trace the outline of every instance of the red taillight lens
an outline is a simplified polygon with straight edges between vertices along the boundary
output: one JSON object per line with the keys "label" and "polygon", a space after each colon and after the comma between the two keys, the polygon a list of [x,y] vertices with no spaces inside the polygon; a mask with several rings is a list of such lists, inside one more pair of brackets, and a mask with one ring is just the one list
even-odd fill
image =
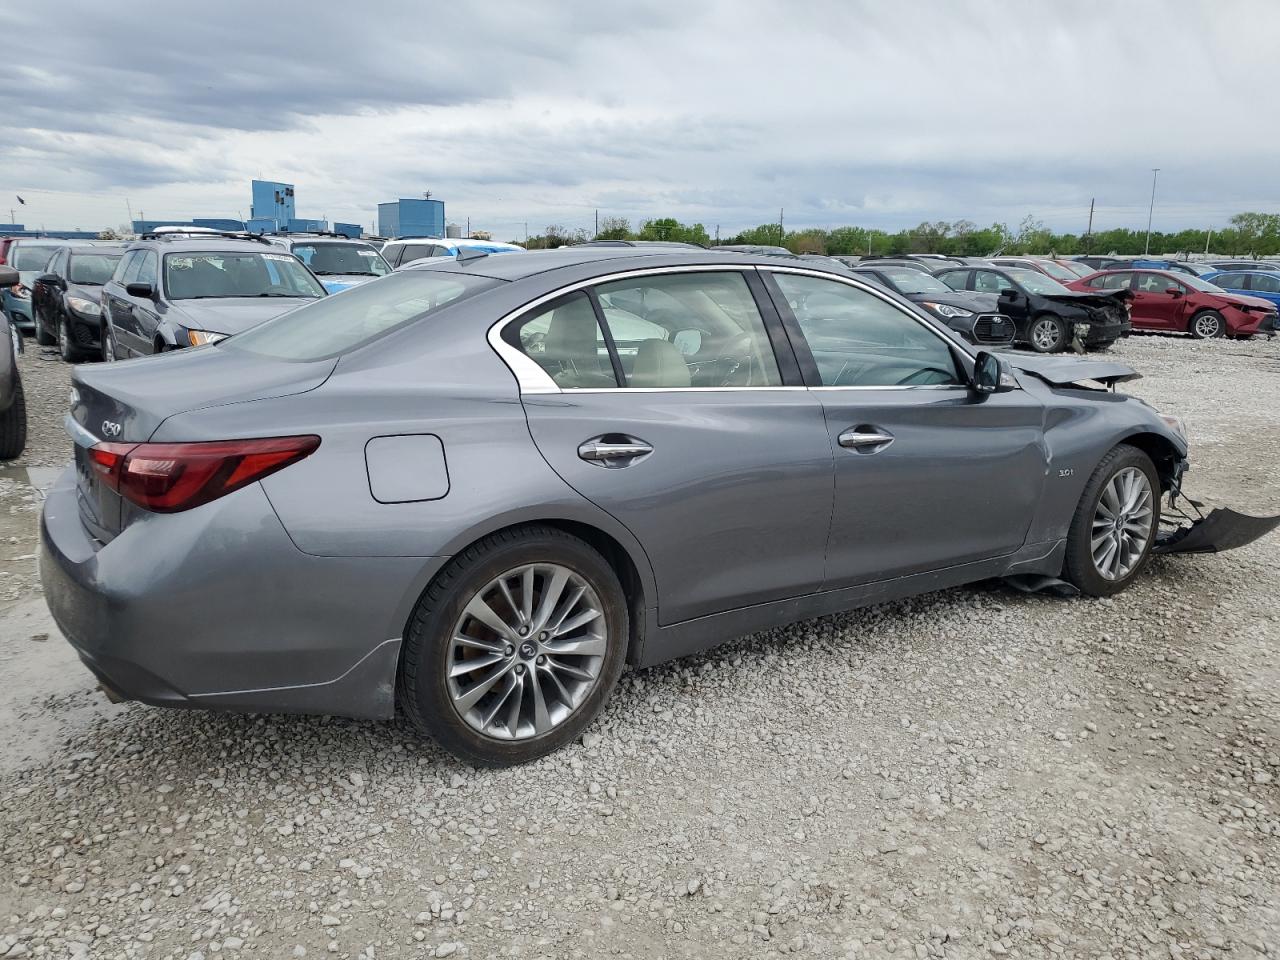
{"label": "red taillight lens", "polygon": [[258,480],[308,456],[321,444],[318,435],[187,443],[97,444],[88,451],[94,467],[107,485],[143,508],[157,512],[177,512],[204,504]]}

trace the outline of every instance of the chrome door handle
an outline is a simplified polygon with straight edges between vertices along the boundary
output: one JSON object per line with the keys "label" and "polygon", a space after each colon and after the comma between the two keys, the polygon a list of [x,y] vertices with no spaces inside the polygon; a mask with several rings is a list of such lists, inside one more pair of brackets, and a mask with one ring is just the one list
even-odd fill
{"label": "chrome door handle", "polygon": [[634,440],[623,442],[608,442],[597,439],[584,442],[578,448],[578,454],[581,459],[606,465],[619,461],[631,461],[649,454],[653,452],[653,447],[644,441]]}
{"label": "chrome door handle", "polygon": [[890,434],[878,432],[850,429],[841,433],[838,438],[839,444],[843,447],[853,449],[863,449],[877,447],[882,449],[892,443],[895,438]]}

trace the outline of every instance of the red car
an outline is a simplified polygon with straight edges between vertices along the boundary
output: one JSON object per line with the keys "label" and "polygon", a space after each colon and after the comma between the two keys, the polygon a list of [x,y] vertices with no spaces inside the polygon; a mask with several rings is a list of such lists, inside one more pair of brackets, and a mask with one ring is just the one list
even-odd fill
{"label": "red car", "polygon": [[1230,293],[1197,277],[1178,272],[1139,269],[1102,271],[1066,284],[1071,289],[1086,292],[1129,288],[1133,295],[1130,318],[1134,329],[1186,332],[1199,339],[1224,336],[1244,337],[1276,330],[1276,305],[1263,299]]}

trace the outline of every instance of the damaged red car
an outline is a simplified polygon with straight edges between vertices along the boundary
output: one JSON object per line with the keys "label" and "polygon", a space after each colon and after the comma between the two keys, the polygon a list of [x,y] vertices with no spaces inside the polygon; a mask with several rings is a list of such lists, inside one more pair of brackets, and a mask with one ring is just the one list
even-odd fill
{"label": "damaged red car", "polygon": [[1211,283],[1191,275],[1158,270],[1105,270],[1067,284],[1070,289],[1086,292],[1100,292],[1110,290],[1129,290],[1133,295],[1130,317],[1134,329],[1187,333],[1196,338],[1230,337],[1245,338],[1276,329],[1277,307],[1267,300],[1228,292]]}

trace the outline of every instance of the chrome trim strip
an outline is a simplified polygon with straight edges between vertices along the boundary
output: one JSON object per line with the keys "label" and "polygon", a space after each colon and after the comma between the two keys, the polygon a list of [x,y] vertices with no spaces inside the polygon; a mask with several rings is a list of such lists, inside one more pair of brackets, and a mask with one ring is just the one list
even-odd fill
{"label": "chrome trim strip", "polygon": [[569,388],[555,391],[564,395],[591,394],[686,393],[695,393],[704,394],[709,393],[755,391],[806,391],[811,388],[799,386],[719,386],[717,387],[649,387],[645,388],[627,387],[601,388]]}
{"label": "chrome trim strip", "polygon": [[77,445],[85,447],[92,447],[100,442],[99,438],[94,435],[80,424],[69,413],[64,416],[63,425],[65,431]]}
{"label": "chrome trim strip", "polygon": [[857,385],[835,386],[820,386],[808,388],[815,392],[848,391],[909,391],[932,390],[948,390],[969,393],[971,388],[964,384],[920,384],[918,385]]}
{"label": "chrome trim strip", "polygon": [[[506,325],[545,304],[570,293],[595,285],[633,277],[691,272],[744,272],[752,268],[752,264],[697,264],[660,267],[637,268],[597,276],[558,288],[506,314],[489,328],[486,337],[490,345],[516,377],[521,394],[557,394],[563,392],[585,393],[598,391],[577,390],[563,391],[555,382],[535,361],[502,339],[501,332]],[[616,387],[608,391],[645,389]],[[706,388],[672,388],[679,389],[702,390]]]}

